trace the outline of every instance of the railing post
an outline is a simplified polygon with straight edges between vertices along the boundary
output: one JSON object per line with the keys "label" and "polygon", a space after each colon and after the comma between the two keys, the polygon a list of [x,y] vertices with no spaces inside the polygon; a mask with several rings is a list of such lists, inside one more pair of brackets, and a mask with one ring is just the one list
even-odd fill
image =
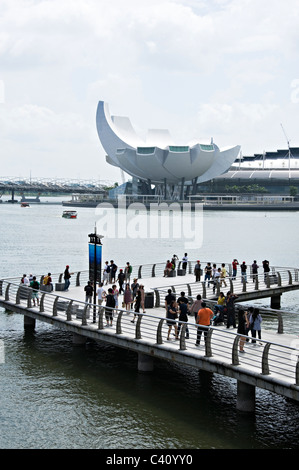
{"label": "railing post", "polygon": [[155,269],[156,265],[155,263],[152,267],[152,277],[155,277]]}
{"label": "railing post", "polygon": [[276,314],[278,315],[278,329],[277,333],[279,334],[283,334],[283,318],[281,313]]}
{"label": "railing post", "polygon": [[121,311],[120,310],[117,317],[116,328],[116,334],[122,334],[121,324],[122,316],[123,312]]}
{"label": "railing post", "polygon": [[272,343],[267,343],[264,348],[263,352],[262,361],[262,375],[268,375],[270,374],[269,367],[269,351],[271,344]]}
{"label": "railing post", "polygon": [[266,287],[269,288],[270,288],[270,277],[268,272],[266,275]]}
{"label": "railing post", "polygon": [[245,293],[246,291],[246,281],[243,277],[242,280],[242,284],[243,284],[242,288],[242,292]]}
{"label": "railing post", "polygon": [[141,278],[142,274],[142,266],[143,265],[139,266],[138,271],[138,279],[141,279],[142,277]]}
{"label": "railing post", "polygon": [[31,304],[32,296],[32,290],[30,287],[29,289],[27,301],[27,308],[32,308],[32,302]]}
{"label": "railing post", "polygon": [[42,313],[45,311],[44,306],[44,299],[46,294],[44,293],[43,293],[40,300],[40,307],[39,311]]}
{"label": "railing post", "polygon": [[143,315],[141,314],[139,314],[137,318],[135,333],[135,339],[142,339],[141,334],[141,322]]}
{"label": "railing post", "polygon": [[288,270],[289,281],[289,285],[292,285],[292,276],[291,271]]}
{"label": "railing post", "polygon": [[203,295],[202,296],[204,300],[206,297],[206,286],[205,282],[202,282],[203,291]]}
{"label": "railing post", "polygon": [[239,365],[238,345],[239,343],[240,337],[238,336],[236,336],[236,337],[233,344],[232,353],[232,365],[236,366]]}
{"label": "railing post", "polygon": [[191,289],[190,284],[187,284],[188,294],[189,298],[190,297],[192,296],[192,292]]}
{"label": "railing post", "polygon": [[58,281],[60,284],[62,282],[62,278],[63,274],[62,272],[59,276]]}
{"label": "railing post", "polygon": [[296,381],[295,385],[298,386],[299,386],[299,358],[298,356],[296,367],[295,377]]}
{"label": "railing post", "polygon": [[259,282],[258,275],[254,275],[256,276],[255,279],[255,290],[257,290],[258,292],[259,288]]}
{"label": "railing post", "polygon": [[278,271],[277,273],[278,283],[278,287],[281,287],[282,283],[281,275]]}
{"label": "railing post", "polygon": [[104,329],[103,320],[104,312],[104,308],[103,307],[99,308],[99,310],[98,315],[99,313],[98,329],[100,330]]}
{"label": "railing post", "polygon": [[71,321],[72,320],[72,316],[71,312],[72,310],[73,300],[71,300],[68,305],[66,312],[67,321]]}
{"label": "railing post", "polygon": [[162,333],[162,328],[164,320],[165,319],[161,319],[159,322],[157,330],[156,339],[157,344],[163,344]]}
{"label": "railing post", "polygon": [[180,336],[180,345],[179,349],[181,350],[185,350],[187,349],[186,346],[185,336],[186,332],[187,324],[183,324],[181,325]]}
{"label": "railing post", "polygon": [[229,278],[230,288],[230,292],[233,293],[234,292],[234,288],[232,278]]}
{"label": "railing post", "polygon": [[212,357],[211,339],[212,337],[213,329],[209,328],[207,332],[207,334],[205,340],[205,357]]}
{"label": "railing post", "polygon": [[[18,288],[16,296],[16,305],[19,305],[20,303],[20,298],[21,286],[19,287]],[[9,300],[9,295],[7,299],[6,297],[5,300]],[[7,289],[6,290],[7,292]]]}
{"label": "railing post", "polygon": [[80,285],[80,274],[82,273],[78,272],[77,271],[76,280],[76,287],[79,287]]}
{"label": "railing post", "polygon": [[59,297],[58,295],[55,299],[53,306],[53,316],[58,316],[57,306],[57,302],[58,302]]}
{"label": "railing post", "polygon": [[154,289],[155,295],[155,308],[157,308],[161,306],[160,303],[160,294],[158,290],[159,289]]}
{"label": "railing post", "polygon": [[89,308],[89,304],[87,303],[86,302],[84,309],[83,308],[82,321],[82,326],[86,326],[87,324],[87,308]]}

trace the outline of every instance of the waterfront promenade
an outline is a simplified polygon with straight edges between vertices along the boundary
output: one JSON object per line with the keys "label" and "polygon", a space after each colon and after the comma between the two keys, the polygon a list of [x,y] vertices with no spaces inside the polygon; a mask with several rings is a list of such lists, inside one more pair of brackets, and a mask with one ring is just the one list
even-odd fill
{"label": "waterfront promenade", "polygon": [[[212,286],[208,287],[201,282],[194,282],[194,275],[188,273],[184,276],[162,277],[164,263],[160,264],[134,267],[132,279],[135,271],[139,274],[138,281],[144,285],[146,293],[146,314],[141,311],[137,316],[135,323],[131,323],[135,312],[122,309],[122,294],[119,298],[119,308],[114,309],[112,327],[106,327],[104,309],[85,303],[85,295],[84,288],[87,283],[89,275],[88,271],[83,271],[72,276],[71,286],[67,292],[55,290],[62,288],[62,274],[53,275],[54,290],[50,292],[39,292],[39,306],[33,306],[32,290],[20,285],[20,279],[1,280],[0,305],[6,309],[24,315],[24,326],[36,326],[36,320],[70,332],[73,336],[74,344],[84,344],[88,340],[106,343],[137,352],[138,370],[149,371],[154,367],[154,358],[172,361],[207,372],[217,373],[236,379],[238,384],[238,397],[237,408],[251,411],[254,407],[255,387],[260,387],[299,401],[298,337],[282,333],[281,323],[283,315],[278,316],[271,330],[263,329],[262,340],[254,344],[250,340],[245,347],[245,353],[241,354],[239,350],[240,337],[235,329],[228,329],[224,326],[209,327],[206,342],[202,340],[200,348],[196,347],[197,327],[193,317],[189,315],[189,322],[182,324],[181,333],[178,341],[171,335],[167,341],[168,327],[166,321],[164,298],[169,288],[178,296],[184,290],[191,303],[200,291],[211,305],[217,300]],[[238,275],[235,281],[231,278],[227,279],[227,286],[220,289],[225,292],[232,288],[233,292],[238,294],[238,301],[256,298],[279,295],[291,289],[299,289],[298,274],[297,269],[275,269],[276,285],[272,284],[261,275],[253,282],[244,283]],[[189,338],[184,337],[187,326],[189,330]],[[194,268],[190,263],[188,272]]]}

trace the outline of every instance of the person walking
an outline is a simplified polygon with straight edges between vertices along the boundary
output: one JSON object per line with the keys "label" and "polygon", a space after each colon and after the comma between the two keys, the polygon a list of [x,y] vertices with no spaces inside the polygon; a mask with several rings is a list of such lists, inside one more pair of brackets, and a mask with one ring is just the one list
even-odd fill
{"label": "person walking", "polygon": [[258,308],[254,308],[254,310],[250,317],[249,321],[250,321],[252,336],[252,343],[255,344],[256,344],[256,339],[255,341],[256,335],[257,333],[258,335],[258,337],[261,341],[261,328],[262,318],[259,312],[259,310]]}
{"label": "person walking", "polygon": [[[179,316],[179,320],[178,324],[177,335],[179,336],[181,325],[182,327],[182,322],[188,322],[188,304],[183,300],[178,299]],[[188,324],[186,327],[186,338],[188,339],[189,337],[189,333]]]}
{"label": "person walking", "polygon": [[224,284],[224,286],[227,287],[226,281],[225,279],[227,274],[226,271],[225,263],[222,263],[220,279],[220,286],[221,288],[223,282]]}
{"label": "person walking", "polygon": [[107,294],[103,286],[103,283],[100,283],[98,288],[97,290],[97,294],[99,309],[99,314],[102,310],[102,304],[105,299]]}
{"label": "person walking", "polygon": [[130,278],[132,273],[132,269],[133,269],[130,263],[131,262],[127,262],[126,264],[125,273],[125,281],[126,283],[130,283]]}
{"label": "person walking", "polygon": [[139,291],[140,289],[140,305],[143,311],[143,313],[147,313],[145,311],[145,296],[144,285],[140,284]]}
{"label": "person walking", "polygon": [[122,269],[120,269],[120,271],[118,275],[119,290],[119,294],[123,293],[124,291],[123,286],[125,279],[125,275]]}
{"label": "person walking", "polygon": [[199,325],[197,328],[197,337],[196,341],[195,346],[199,347],[202,333],[204,333],[205,342],[206,341],[207,334],[209,325],[210,327],[212,316],[213,318],[213,313],[211,309],[206,306],[206,302],[202,301],[202,307],[198,312],[196,321],[197,325]]}
{"label": "person walking", "polygon": [[135,300],[134,318],[130,321],[133,323],[135,322],[135,319],[137,315],[138,313],[139,315],[141,303],[141,292],[139,287],[136,293]]}
{"label": "person walking", "polygon": [[105,264],[103,271],[103,284],[107,285],[109,283],[110,271],[110,266],[108,261],[106,261]]}
{"label": "person walking", "polygon": [[175,321],[178,315],[177,312],[177,305],[175,301],[171,301],[171,303],[168,307],[167,314],[167,324],[169,328],[168,331],[167,340],[170,341],[170,335],[172,327],[174,327],[175,333],[175,338],[177,341],[178,337],[178,333],[177,328],[176,321]]}

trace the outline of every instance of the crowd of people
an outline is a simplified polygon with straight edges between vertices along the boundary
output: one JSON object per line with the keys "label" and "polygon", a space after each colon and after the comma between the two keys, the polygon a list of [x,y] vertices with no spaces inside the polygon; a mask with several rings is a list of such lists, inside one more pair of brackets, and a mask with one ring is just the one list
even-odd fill
{"label": "crowd of people", "polygon": [[[170,335],[173,327],[175,339],[178,339],[181,328],[184,323],[188,323],[188,315],[193,315],[197,326],[196,346],[200,346],[202,332],[206,338],[209,325],[215,326],[225,323],[227,328],[237,328],[237,332],[241,335],[239,343],[239,351],[244,353],[244,345],[248,338],[249,331],[252,335],[252,343],[256,345],[256,335],[261,340],[261,328],[262,318],[257,308],[250,307],[247,311],[238,309],[238,326],[236,326],[236,320],[235,301],[238,297],[229,291],[225,294],[221,291],[213,312],[199,294],[194,302],[191,304],[183,291],[178,300],[169,288],[165,301],[166,316],[168,328],[167,338],[170,342]],[[132,267],[128,261],[125,267],[118,272],[118,267],[112,259],[110,263],[106,261],[103,270],[103,282],[94,288],[94,282],[88,281],[84,289],[86,303],[93,303],[94,294],[96,294],[99,309],[105,308],[106,327],[112,326],[114,309],[119,308],[119,296],[123,295],[121,307],[128,311],[134,310],[134,315],[131,321],[133,324],[141,308],[145,314],[145,295],[144,284],[139,284],[136,276],[131,283]],[[214,293],[217,285],[228,287],[226,281],[227,273],[225,263],[221,263],[221,267],[217,268],[216,264],[207,263],[203,271],[199,259],[194,265],[194,273],[196,281],[200,281],[202,275],[209,288],[212,283]],[[39,295],[40,285],[35,276],[24,274],[20,282],[25,286],[32,288],[32,298],[34,306],[39,304]],[[238,266],[240,267],[242,279],[247,283],[247,266],[244,260],[241,264],[235,258],[232,262],[232,279],[236,278]],[[176,268],[177,255],[173,255],[172,260],[168,260],[164,272],[164,276],[168,276],[170,271]],[[69,265],[66,265],[63,276],[64,280],[64,291],[69,290],[71,274],[69,270]],[[40,280],[45,285],[50,286],[50,290],[54,290],[50,272]],[[259,266],[255,259],[251,265],[253,281],[258,274]],[[265,275],[270,271],[269,261],[265,259],[262,263]],[[186,271],[188,262],[188,256],[186,252],[182,259],[182,266]],[[189,339],[189,331],[186,325],[185,335]]]}
{"label": "crowd of people", "polygon": [[[165,304],[167,323],[168,327],[167,340],[171,340],[170,335],[173,327],[175,339],[179,340],[179,333],[182,325],[188,322],[188,315],[192,315],[197,325],[196,346],[199,348],[202,334],[207,338],[208,327],[222,324],[226,324],[226,328],[234,327],[240,336],[239,347],[239,352],[244,353],[244,344],[249,341],[249,332],[252,336],[251,343],[256,345],[256,335],[261,341],[261,328],[262,318],[258,308],[251,307],[246,310],[242,309],[238,309],[238,315],[236,315],[235,304],[237,297],[229,291],[226,295],[221,291],[216,304],[213,310],[207,306],[207,304],[202,298],[200,294],[198,294],[195,301],[190,304],[184,292],[182,291],[178,300],[170,288],[165,298]],[[189,338],[189,334],[188,325],[186,325],[186,338]],[[238,316],[238,322],[235,321]]]}

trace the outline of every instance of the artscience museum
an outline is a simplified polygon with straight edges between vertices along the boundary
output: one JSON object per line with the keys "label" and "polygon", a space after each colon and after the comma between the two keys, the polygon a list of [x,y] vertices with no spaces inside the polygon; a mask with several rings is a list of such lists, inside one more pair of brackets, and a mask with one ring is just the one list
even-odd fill
{"label": "artscience museum", "polygon": [[119,168],[129,175],[136,181],[143,182],[149,189],[153,184],[157,195],[158,191],[166,193],[179,187],[182,197],[185,185],[195,188],[197,184],[210,180],[228,171],[239,155],[240,145],[228,148],[219,148],[212,140],[208,143],[194,141],[185,143],[181,145],[172,138],[168,130],[160,129],[149,129],[145,140],[137,135],[128,117],[110,115],[108,104],[100,100],[98,104],[96,119],[97,129],[100,141],[106,153],[106,159],[108,163]]}

